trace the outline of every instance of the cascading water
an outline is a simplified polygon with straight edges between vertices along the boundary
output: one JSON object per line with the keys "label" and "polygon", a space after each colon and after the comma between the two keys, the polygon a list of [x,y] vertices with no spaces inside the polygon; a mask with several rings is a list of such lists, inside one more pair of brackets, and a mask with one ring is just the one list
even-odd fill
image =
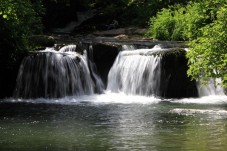
{"label": "cascading water", "polygon": [[76,47],[78,46],[74,45],[68,45],[63,47],[58,51],[61,52],[76,52]]}
{"label": "cascading water", "polygon": [[219,85],[214,85],[219,81],[210,80],[207,85],[200,86],[199,82],[191,81],[187,74],[188,67],[187,64],[187,60],[185,56],[186,50],[182,49],[178,52],[177,48],[169,49],[163,49],[158,45],[151,49],[135,49],[135,47],[127,46],[123,45],[122,50],[119,54],[114,63],[109,73],[108,78],[108,83],[107,90],[114,92],[122,92],[128,94],[139,95],[152,96],[158,96],[166,98],[178,98],[210,96],[211,95],[225,95],[223,88]]}
{"label": "cascading water", "polygon": [[123,51],[126,50],[135,50],[136,49],[134,45],[122,45],[122,49]]}
{"label": "cascading water", "polygon": [[[186,73],[187,69],[187,61],[185,57],[186,50],[181,49],[180,51],[177,49],[163,49],[158,45],[151,49],[137,49],[133,46],[122,45],[122,50],[117,57],[108,75],[108,81],[107,90],[114,92],[123,92],[127,94],[150,96],[155,96],[167,98],[177,98],[194,97],[198,96],[224,94],[223,88],[215,87],[211,84],[197,89],[195,83],[188,78]],[[89,46],[88,53],[85,49],[83,55],[78,54],[76,51],[76,45],[70,45],[63,47],[58,52],[52,48],[47,48],[46,50],[33,53],[26,57],[22,63],[19,72],[14,97],[21,98],[37,98],[41,97],[46,98],[55,98],[76,95],[80,95],[98,93],[103,93],[105,87],[101,79],[98,74],[95,63],[93,61],[93,50],[92,45]]]}
{"label": "cascading water", "polygon": [[108,76],[108,83],[107,90],[109,90],[113,92],[121,92],[121,91],[127,94],[131,94],[146,95],[146,96],[153,95],[159,95],[161,72],[161,64],[160,62],[162,58],[162,56],[156,55],[152,55],[155,51],[160,51],[160,47],[157,46],[152,49],[144,49],[125,51],[120,52],[111,69]]}
{"label": "cascading water", "polygon": [[221,79],[210,79],[206,85],[203,85],[199,82],[197,82],[197,87],[199,94],[200,97],[206,96],[217,95],[225,95],[224,89],[221,85]]}
{"label": "cascading water", "polygon": [[73,95],[94,94],[94,83],[91,78],[90,73],[87,62],[87,58],[75,52],[76,45],[70,45],[64,47],[59,50],[61,51],[56,51],[52,48],[48,48],[44,51],[36,52],[24,58],[20,68],[17,80],[16,88],[14,94],[15,97],[30,98],[37,98],[42,97],[47,98],[51,97],[55,98]]}
{"label": "cascading water", "polygon": [[85,59],[89,61],[88,62],[91,72],[91,76],[94,80],[95,86],[96,84],[96,89],[95,89],[97,93],[103,93],[105,88],[103,87],[105,87],[103,82],[98,73],[95,63],[93,61],[93,49],[91,44],[89,47],[89,57],[86,51],[84,52],[84,56],[88,59]]}

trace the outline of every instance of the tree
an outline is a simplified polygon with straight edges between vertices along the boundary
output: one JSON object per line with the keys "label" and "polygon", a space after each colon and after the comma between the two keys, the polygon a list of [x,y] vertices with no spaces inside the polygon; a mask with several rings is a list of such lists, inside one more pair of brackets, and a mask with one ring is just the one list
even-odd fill
{"label": "tree", "polygon": [[195,79],[199,80],[206,84],[210,78],[221,78],[223,86],[227,87],[227,18],[227,4],[226,0],[204,0],[196,1],[197,0],[189,2],[186,6],[180,5],[176,5],[172,7],[162,9],[162,11],[158,13],[156,17],[151,18],[150,23],[149,31],[148,35],[158,39],[165,40],[189,40],[189,50],[187,55],[189,62],[189,66],[188,75]]}
{"label": "tree", "polygon": [[227,87],[227,5],[225,4],[223,5],[219,5],[220,7],[218,8],[217,15],[216,14],[217,19],[212,23],[200,29],[202,33],[203,34],[199,37],[193,40],[189,43],[190,50],[187,54],[189,61],[190,69],[189,67],[188,74],[191,76],[195,79],[199,79],[204,81],[202,82],[205,83],[211,78],[222,78],[222,82],[223,86]]}
{"label": "tree", "polygon": [[189,2],[186,6],[177,4],[178,5],[171,6],[168,8],[164,8],[159,12],[158,12],[156,16],[151,18],[150,21],[150,25],[148,35],[154,38],[162,40],[188,40],[193,39],[199,36],[200,35],[200,31],[199,29],[207,24],[208,20],[212,20],[209,15],[208,11],[202,2]]}

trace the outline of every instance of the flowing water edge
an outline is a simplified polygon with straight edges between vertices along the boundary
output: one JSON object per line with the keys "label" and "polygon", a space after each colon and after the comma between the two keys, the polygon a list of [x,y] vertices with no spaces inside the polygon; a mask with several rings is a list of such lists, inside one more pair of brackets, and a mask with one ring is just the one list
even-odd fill
{"label": "flowing water edge", "polygon": [[227,96],[210,96],[199,98],[171,99],[162,99],[158,98],[132,95],[127,95],[123,93],[112,93],[107,91],[104,94],[94,95],[72,96],[59,99],[6,99],[0,101],[0,150],[15,150],[19,151],[42,150],[51,150],[55,151],[70,150],[89,150],[87,151],[100,150],[125,150],[174,151],[190,151],[194,150],[203,151],[223,151],[227,149]]}

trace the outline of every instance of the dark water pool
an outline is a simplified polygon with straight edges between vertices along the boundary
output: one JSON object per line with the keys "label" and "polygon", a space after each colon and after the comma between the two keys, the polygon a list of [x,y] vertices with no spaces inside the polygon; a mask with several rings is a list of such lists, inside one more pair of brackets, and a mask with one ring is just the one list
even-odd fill
{"label": "dark water pool", "polygon": [[77,98],[72,97],[58,100],[56,99],[47,100],[43,99],[29,100],[17,100],[9,99],[0,101],[0,151],[39,151],[43,150],[58,151],[107,151],[105,150],[121,151],[211,151],[215,150],[220,151],[227,151],[227,101],[226,97],[209,97],[198,99],[168,100],[163,100],[152,98],[129,96],[112,95],[107,94],[96,96],[89,96]]}

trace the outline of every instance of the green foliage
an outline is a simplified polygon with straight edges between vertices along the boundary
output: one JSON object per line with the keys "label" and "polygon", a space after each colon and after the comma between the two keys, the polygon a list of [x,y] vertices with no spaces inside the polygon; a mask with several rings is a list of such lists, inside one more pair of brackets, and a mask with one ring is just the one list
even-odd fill
{"label": "green foliage", "polygon": [[184,16],[184,17],[186,21],[184,33],[187,38],[187,40],[192,40],[202,35],[202,31],[200,29],[209,24],[214,22],[216,19],[217,12],[222,4],[226,3],[225,0],[200,0],[202,1],[192,3],[192,2],[187,5],[186,11],[187,11]]}
{"label": "green foliage", "polygon": [[189,43],[190,49],[190,50],[187,54],[188,59],[189,57],[189,61],[190,67],[188,73],[191,76],[195,79],[202,79],[205,84],[209,78],[222,78],[222,83],[226,88],[227,86],[227,18],[227,5],[225,4],[218,8],[217,15],[216,14],[217,19],[212,23],[207,25],[204,27],[200,29],[202,35],[199,37],[193,40]]}
{"label": "green foliage", "polygon": [[110,16],[116,19],[121,22],[122,25],[126,25],[144,26],[142,27],[147,26],[150,17],[155,15],[158,11],[165,7],[169,5],[180,4],[184,4],[187,2],[184,0],[134,0],[114,0],[116,1],[110,0],[90,0],[89,5],[98,10],[103,10],[103,14]]}
{"label": "green foliage", "polygon": [[158,16],[151,18],[150,22],[150,26],[152,26],[153,27],[149,29],[149,33],[148,34],[153,36],[153,37],[157,38],[161,40],[170,40],[172,39],[172,35],[174,31],[175,24],[175,20],[173,15],[173,11],[172,11],[169,9],[164,8],[160,13],[159,11],[157,15]]}
{"label": "green foliage", "polygon": [[192,39],[200,35],[200,33],[199,29],[204,26],[207,19],[209,18],[206,13],[206,9],[205,11],[204,8],[203,3],[189,3],[186,7],[185,12],[186,10],[185,14],[182,15],[184,16],[181,16],[184,21],[184,27],[182,31],[183,33],[184,39],[187,40]]}
{"label": "green foliage", "polygon": [[212,23],[215,19],[216,21],[216,16],[218,9],[222,4],[227,3],[223,0],[215,0],[217,1],[209,0],[203,0],[196,2],[191,1],[186,5],[179,5],[179,4],[165,8],[158,12],[156,16],[151,18],[150,20],[148,36],[149,36],[162,40],[190,40],[194,39],[198,37],[202,34],[200,29],[206,25]]}
{"label": "green foliage", "polygon": [[177,5],[169,7],[170,8],[165,8],[154,17],[150,19],[150,25],[148,35],[149,36],[162,40],[187,40],[192,39],[200,35],[200,31],[197,29],[199,29],[205,25],[206,21],[209,17],[204,9],[203,3],[190,2],[185,6],[181,5]]}
{"label": "green foliage", "polygon": [[227,25],[227,4],[226,0],[202,0],[198,1],[191,1],[185,6],[181,5],[177,5],[162,9],[156,16],[150,19],[150,25],[148,35],[155,38],[162,40],[189,40],[189,50],[187,54],[188,59],[190,67],[187,73],[194,79],[200,80],[205,84],[211,78],[222,78],[222,84],[227,87]]}
{"label": "green foliage", "polygon": [[143,0],[124,0],[127,4],[128,5],[126,11],[124,12],[127,19],[126,22],[129,21],[130,21],[136,25],[147,26],[149,19],[151,16],[155,16],[157,12],[169,6],[169,5],[171,6],[175,4],[180,4],[185,5],[187,1],[181,0]]}
{"label": "green foliage", "polygon": [[[41,0],[22,0],[24,1],[18,0],[0,0],[0,19],[1,27],[0,32],[1,36],[4,35],[4,37],[2,37],[1,45],[2,47],[6,45],[12,45],[12,46],[14,50],[11,50],[11,52],[3,52],[6,53],[10,53],[11,59],[14,59],[16,54],[24,51],[29,48],[28,42],[28,38],[30,35],[40,33],[42,29],[41,23],[41,19],[40,14],[41,16],[43,12]],[[4,49],[6,48],[2,48],[0,49]]]}

